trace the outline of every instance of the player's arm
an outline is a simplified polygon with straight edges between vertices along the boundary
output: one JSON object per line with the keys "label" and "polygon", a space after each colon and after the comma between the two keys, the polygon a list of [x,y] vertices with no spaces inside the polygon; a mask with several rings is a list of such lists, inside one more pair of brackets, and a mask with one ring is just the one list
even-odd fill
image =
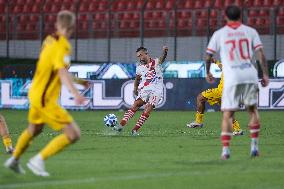
{"label": "player's arm", "polygon": [[83,104],[85,100],[85,98],[79,94],[78,90],[76,89],[74,84],[73,84],[71,75],[69,73],[66,68],[62,68],[58,70],[58,73],[61,81],[74,96],[74,97],[76,104]]}
{"label": "player's arm", "polygon": [[262,86],[265,87],[269,84],[268,66],[267,63],[264,53],[263,48],[259,48],[255,53],[256,53],[256,58],[259,60],[261,69],[263,73],[263,76],[261,82]]}
{"label": "player's arm", "polygon": [[73,78],[73,82],[74,82],[83,86],[86,88],[88,88],[90,84],[89,81],[88,81],[84,79],[83,79],[73,76],[72,80]]}
{"label": "player's arm", "polygon": [[160,58],[159,59],[159,64],[162,64],[165,60],[167,56],[168,48],[167,46],[163,46],[163,52]]}
{"label": "player's arm", "polygon": [[213,54],[207,53],[206,54],[205,62],[206,66],[206,78],[207,82],[212,83],[214,82],[214,78],[211,72],[210,73],[211,62],[214,61],[213,58]]}
{"label": "player's arm", "polygon": [[138,93],[138,87],[140,83],[141,77],[140,75],[136,75],[134,82],[134,93],[137,97]]}

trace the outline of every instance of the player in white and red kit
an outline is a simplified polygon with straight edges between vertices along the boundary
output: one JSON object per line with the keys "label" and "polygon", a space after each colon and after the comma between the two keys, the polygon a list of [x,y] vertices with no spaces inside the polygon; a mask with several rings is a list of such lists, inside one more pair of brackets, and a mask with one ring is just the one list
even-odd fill
{"label": "player in white and red kit", "polygon": [[120,125],[114,126],[114,130],[118,131],[122,131],[123,127],[125,126],[129,119],[133,117],[135,113],[141,106],[145,105],[145,108],[143,112],[132,131],[132,135],[138,135],[138,131],[142,126],[149,116],[151,111],[158,105],[159,101],[162,97],[163,93],[163,73],[161,64],[165,61],[166,57],[167,57],[168,47],[164,46],[162,55],[160,58],[152,59],[149,55],[145,47],[141,47],[136,50],[136,54],[139,61],[140,62],[136,69],[136,76],[134,84],[134,93],[137,97],[133,105],[124,115],[124,116],[120,122]]}
{"label": "player in white and red kit", "polygon": [[208,45],[206,60],[206,67],[207,75],[206,79],[210,84],[215,80],[210,72],[211,59],[216,52],[219,52],[221,60],[223,64],[224,82],[224,86],[222,96],[221,110],[223,111],[223,115],[221,139],[223,146],[221,158],[224,159],[228,159],[230,155],[229,147],[232,134],[231,127],[234,112],[239,109],[240,104],[244,104],[248,110],[250,119],[249,120],[249,124],[251,136],[251,156],[255,157],[259,155],[258,144],[258,137],[260,129],[260,124],[259,115],[257,109],[258,81],[258,73],[253,61],[253,54],[255,53],[257,59],[259,60],[263,74],[263,77],[261,83],[263,87],[267,86],[269,82],[268,72],[266,60],[264,55],[263,48],[260,38],[256,30],[250,27],[245,25],[240,22],[241,11],[239,7],[233,5],[226,8],[225,13],[227,21],[227,25],[215,32],[212,37]]}

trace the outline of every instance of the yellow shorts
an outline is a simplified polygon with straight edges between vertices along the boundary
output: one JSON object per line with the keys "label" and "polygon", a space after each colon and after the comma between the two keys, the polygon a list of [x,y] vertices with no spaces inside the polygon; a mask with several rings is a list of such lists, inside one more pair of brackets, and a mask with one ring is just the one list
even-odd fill
{"label": "yellow shorts", "polygon": [[53,104],[51,105],[47,105],[44,107],[39,107],[33,106],[31,105],[29,110],[28,119],[29,123],[34,124],[47,124],[53,129],[57,131],[62,129],[68,124],[72,123],[73,121],[73,119],[71,115],[64,109],[58,105],[57,104]]}
{"label": "yellow shorts", "polygon": [[218,88],[214,88],[212,89],[208,89],[202,92],[202,96],[206,98],[208,103],[211,105],[213,105],[217,103],[220,105],[221,105],[222,90],[221,90]]}

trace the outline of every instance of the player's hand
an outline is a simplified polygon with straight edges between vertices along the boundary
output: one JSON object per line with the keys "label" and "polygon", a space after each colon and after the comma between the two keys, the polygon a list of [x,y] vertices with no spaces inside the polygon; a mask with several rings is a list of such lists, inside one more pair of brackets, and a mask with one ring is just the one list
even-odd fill
{"label": "player's hand", "polygon": [[74,96],[75,104],[78,105],[83,105],[86,99],[85,98],[85,97],[79,94]]}
{"label": "player's hand", "polygon": [[167,46],[163,46],[163,51],[166,52],[168,51],[168,47]]}
{"label": "player's hand", "polygon": [[207,73],[206,80],[207,82],[212,84],[213,83],[215,82],[215,79],[211,73],[209,73],[211,72]]}
{"label": "player's hand", "polygon": [[82,85],[83,85],[85,89],[88,89],[90,86],[90,82],[87,80],[83,80],[81,84]]}
{"label": "player's hand", "polygon": [[261,85],[264,87],[268,86],[269,82],[269,77],[267,75],[263,75],[263,77],[261,81]]}

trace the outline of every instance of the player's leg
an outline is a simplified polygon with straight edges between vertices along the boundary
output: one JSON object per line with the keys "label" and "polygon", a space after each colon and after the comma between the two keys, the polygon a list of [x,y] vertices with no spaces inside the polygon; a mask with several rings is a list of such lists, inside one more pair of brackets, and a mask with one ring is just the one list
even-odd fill
{"label": "player's leg", "polygon": [[69,124],[64,127],[63,132],[63,133],[56,137],[47,144],[37,155],[30,159],[30,160],[27,165],[31,171],[35,174],[39,176],[49,176],[49,174],[45,169],[45,163],[44,163],[49,157],[53,156],[58,153],[64,149],[72,143],[73,143],[80,139],[80,130],[78,126],[77,126],[75,122]]}
{"label": "player's leg", "polygon": [[207,100],[203,95],[201,92],[197,97],[196,102],[197,100],[197,108],[196,106],[197,110],[195,116],[195,121],[191,122],[192,123],[187,124],[187,127],[192,128],[203,127],[203,119],[205,108],[205,103]]}
{"label": "player's leg", "polygon": [[9,133],[7,125],[4,117],[0,114],[0,134],[2,138],[2,140],[6,150],[6,152],[11,154],[13,151],[12,141],[10,136]]}
{"label": "player's leg", "polygon": [[45,165],[44,161],[50,157],[56,154],[65,148],[70,144],[76,142],[80,137],[80,129],[76,124],[73,119],[66,110],[62,108],[58,105],[51,105],[43,109],[42,114],[42,119],[53,129],[57,131],[63,131],[63,133],[59,135],[49,142],[38,154],[31,158],[27,165],[30,170],[35,174],[39,176],[49,176],[49,173],[45,169]]}
{"label": "player's leg", "polygon": [[138,131],[143,125],[149,117],[151,112],[154,108],[154,105],[149,102],[145,105],[145,108],[143,112],[140,116],[136,124],[132,130],[132,135],[134,136],[138,135]]}
{"label": "player's leg", "polygon": [[140,98],[139,98],[136,100],[135,101],[132,107],[126,112],[125,113],[120,123],[121,126],[125,126],[127,122],[131,119],[139,108],[144,105],[144,101]]}
{"label": "player's leg", "polygon": [[224,159],[228,159],[230,156],[229,145],[230,147],[230,142],[232,134],[232,123],[234,112],[232,111],[223,111],[223,116],[221,128],[222,132],[221,133],[221,141],[223,145],[222,150],[221,158]]}
{"label": "player's leg", "polygon": [[260,123],[258,111],[256,106],[249,106],[248,109],[249,114],[250,118],[249,123],[249,127],[251,135],[251,156],[254,157],[259,156],[259,150],[258,145],[259,141]]}
{"label": "player's leg", "polygon": [[21,168],[19,161],[22,155],[26,150],[29,146],[34,137],[35,137],[42,132],[43,128],[43,124],[32,124],[30,123],[27,129],[24,130],[18,139],[16,146],[11,158],[10,158],[5,162],[4,166],[11,169],[17,173],[24,174],[25,172],[23,168]]}
{"label": "player's leg", "polygon": [[156,91],[152,91],[147,94],[145,98],[146,99],[148,99],[143,112],[140,116],[136,124],[132,130],[132,134],[133,136],[138,135],[138,131],[143,125],[149,117],[152,110],[157,106],[159,102],[162,97],[163,92],[158,90]]}

